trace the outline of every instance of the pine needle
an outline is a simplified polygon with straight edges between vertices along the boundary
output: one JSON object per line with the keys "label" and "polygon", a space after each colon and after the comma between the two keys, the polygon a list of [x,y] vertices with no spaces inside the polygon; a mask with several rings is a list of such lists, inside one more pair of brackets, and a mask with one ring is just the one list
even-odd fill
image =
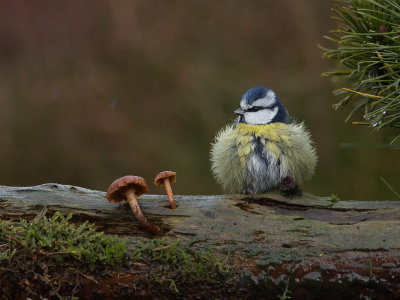
{"label": "pine needle", "polygon": [[394,189],[383,177],[380,177],[380,178],[387,187],[400,199],[400,194],[395,190]]}
{"label": "pine needle", "polygon": [[375,98],[380,99],[384,98],[383,97],[375,95],[364,93],[356,91],[346,88],[342,88],[342,90],[347,91],[361,95],[367,97]]}

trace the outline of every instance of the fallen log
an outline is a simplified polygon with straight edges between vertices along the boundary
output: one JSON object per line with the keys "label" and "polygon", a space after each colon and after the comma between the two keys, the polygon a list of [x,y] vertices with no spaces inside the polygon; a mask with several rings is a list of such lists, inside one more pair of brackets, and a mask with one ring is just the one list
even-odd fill
{"label": "fallen log", "polygon": [[254,293],[265,293],[267,286],[285,284],[289,279],[292,283],[292,298],[304,299],[312,289],[317,298],[324,294],[329,299],[334,299],[332,290],[338,295],[338,285],[343,296],[371,296],[371,290],[376,297],[392,299],[400,296],[400,202],[394,201],[367,202],[363,201],[336,201],[330,197],[317,197],[304,192],[302,197],[290,199],[273,192],[261,195],[229,195],[199,196],[177,195],[175,199],[178,208],[173,210],[168,207],[168,197],[163,195],[144,195],[138,199],[144,214],[151,223],[160,226],[161,230],[157,235],[150,236],[140,228],[127,204],[117,205],[108,203],[103,192],[73,186],[51,183],[30,187],[16,187],[0,186],[0,219],[32,219],[43,211],[50,215],[56,211],[73,215],[72,221],[78,224],[88,220],[95,223],[98,230],[125,237],[128,242],[140,237],[174,239],[178,238],[195,249],[213,249],[218,256],[233,256],[237,265],[241,269],[240,278],[244,285],[251,286]]}

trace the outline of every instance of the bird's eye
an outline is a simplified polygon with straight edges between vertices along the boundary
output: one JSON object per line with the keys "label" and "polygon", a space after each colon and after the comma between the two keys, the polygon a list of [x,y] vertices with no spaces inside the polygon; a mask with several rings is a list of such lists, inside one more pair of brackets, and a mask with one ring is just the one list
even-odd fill
{"label": "bird's eye", "polygon": [[256,112],[264,108],[262,107],[257,106],[249,108],[245,111],[250,112]]}

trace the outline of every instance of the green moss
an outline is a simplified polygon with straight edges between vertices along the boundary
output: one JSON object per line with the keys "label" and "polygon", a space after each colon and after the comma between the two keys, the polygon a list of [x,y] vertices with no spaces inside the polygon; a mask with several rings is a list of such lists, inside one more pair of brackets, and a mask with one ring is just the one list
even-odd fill
{"label": "green moss", "polygon": [[106,235],[102,232],[98,232],[94,229],[94,225],[86,221],[78,227],[69,222],[72,216],[71,214],[66,217],[58,211],[52,217],[48,218],[44,215],[41,219],[31,221],[21,220],[18,222],[0,222],[0,243],[7,243],[7,248],[0,253],[0,259],[10,259],[18,251],[28,252],[34,254],[40,254],[55,257],[59,263],[67,259],[74,260],[84,263],[92,267],[95,264],[112,265],[124,259],[126,255],[126,246],[124,242],[119,241],[117,237],[111,237]]}
{"label": "green moss", "polygon": [[3,260],[11,260],[11,258],[15,255],[16,251],[16,249],[13,249],[11,252],[11,249],[7,249],[1,252],[0,253],[0,263]]}
{"label": "green moss", "polygon": [[332,194],[331,196],[331,200],[332,202],[336,202],[340,201],[339,197],[335,194]]}
{"label": "green moss", "polygon": [[267,270],[269,266],[273,266],[280,265],[284,263],[292,262],[292,263],[296,262],[300,260],[297,256],[296,252],[292,250],[282,250],[278,251],[271,251],[269,254],[262,257],[260,259],[257,263],[257,266],[263,269]]}
{"label": "green moss", "polygon": [[136,260],[153,261],[168,263],[172,267],[181,271],[183,275],[187,276],[194,275],[198,278],[206,279],[210,272],[214,271],[225,272],[229,272],[229,267],[226,266],[222,260],[215,256],[211,247],[205,252],[201,252],[193,251],[189,246],[181,244],[179,238],[173,242],[171,242],[166,239],[152,239],[150,240],[144,240],[136,246],[136,250],[132,255],[132,259]]}
{"label": "green moss", "polygon": [[156,279],[161,283],[168,283],[171,289],[177,292],[179,291],[174,281],[179,281],[179,283],[186,283],[202,281],[208,281],[217,275],[226,274],[232,269],[226,264],[229,257],[224,261],[218,258],[214,253],[211,247],[206,251],[195,251],[188,245],[181,244],[179,239],[172,242],[164,239],[141,240],[135,247],[136,249],[132,255],[132,259],[142,261],[147,264],[155,263],[159,263],[164,272],[164,277]]}

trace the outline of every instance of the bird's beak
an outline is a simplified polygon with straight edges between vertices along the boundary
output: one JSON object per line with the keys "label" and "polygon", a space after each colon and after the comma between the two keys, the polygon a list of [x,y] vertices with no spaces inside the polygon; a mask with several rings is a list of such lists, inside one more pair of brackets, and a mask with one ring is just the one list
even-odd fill
{"label": "bird's beak", "polygon": [[238,115],[242,115],[246,112],[241,108],[239,108],[235,110],[234,113]]}

